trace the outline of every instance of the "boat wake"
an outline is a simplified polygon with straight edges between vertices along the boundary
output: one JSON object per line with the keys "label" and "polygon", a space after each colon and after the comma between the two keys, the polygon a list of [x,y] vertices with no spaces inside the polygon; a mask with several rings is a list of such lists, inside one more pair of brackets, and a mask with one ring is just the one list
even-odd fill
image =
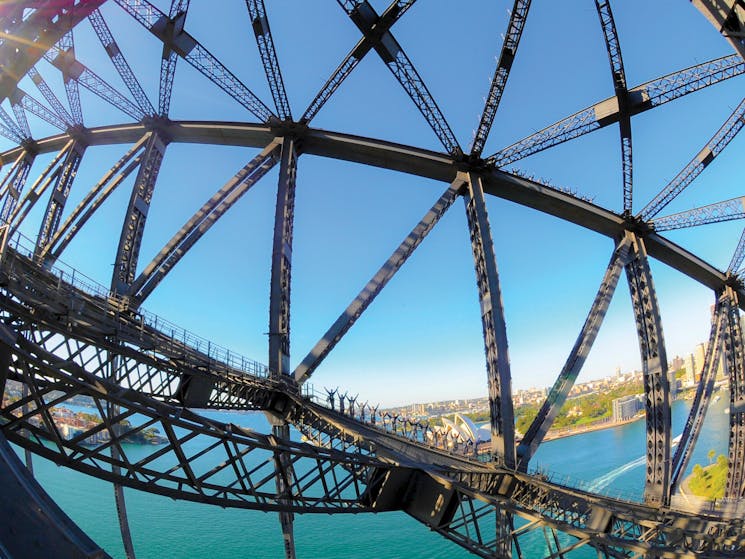
{"label": "boat wake", "polygon": [[[611,483],[626,472],[644,465],[646,461],[645,455],[640,457],[620,466],[613,470],[593,480],[589,483],[588,488],[591,492],[597,492],[607,488]],[[681,438],[680,434],[672,440],[672,448],[676,447]]]}
{"label": "boat wake", "polygon": [[633,469],[644,465],[646,460],[645,456],[641,456],[595,479],[589,483],[589,490],[593,492],[597,492],[606,488],[616,479],[625,473]]}

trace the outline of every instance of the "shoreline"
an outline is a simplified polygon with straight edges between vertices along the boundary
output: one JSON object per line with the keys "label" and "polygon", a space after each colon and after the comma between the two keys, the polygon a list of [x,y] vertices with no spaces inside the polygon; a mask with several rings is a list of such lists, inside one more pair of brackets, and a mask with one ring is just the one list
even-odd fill
{"label": "shoreline", "polygon": [[623,426],[640,420],[645,417],[644,413],[641,413],[625,421],[617,422],[608,421],[606,422],[589,424],[578,428],[567,429],[566,431],[558,432],[553,432],[549,431],[544,438],[544,442],[560,439],[591,432]]}

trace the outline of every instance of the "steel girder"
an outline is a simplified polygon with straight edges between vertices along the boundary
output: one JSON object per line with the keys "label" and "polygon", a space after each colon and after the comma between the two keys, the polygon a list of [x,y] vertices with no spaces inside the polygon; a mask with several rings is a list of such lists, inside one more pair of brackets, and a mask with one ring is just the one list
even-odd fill
{"label": "steel girder", "polygon": [[153,116],[156,114],[154,109],[138,80],[134,74],[116,42],[105,20],[99,10],[94,10],[88,17],[101,43],[123,81],[136,101],[138,107],[143,114],[149,116]]}
{"label": "steel girder", "polygon": [[647,432],[646,457],[646,473],[644,499],[646,503],[657,506],[668,506],[670,497],[671,453],[671,401],[665,348],[660,313],[643,239],[631,232],[626,232],[626,238],[630,243],[630,259],[625,268],[633,307],[641,355],[644,387]]}
{"label": "steel girder", "polygon": [[[290,307],[292,254],[298,147],[294,137],[284,137],[281,144],[279,176],[275,212],[270,291],[269,316],[269,374],[272,379],[283,379],[288,385],[295,384],[290,367]],[[284,511],[279,513],[286,559],[295,559],[294,530],[294,520],[291,512]],[[279,474],[292,467],[289,456],[285,453],[279,453],[278,460],[283,467],[277,471],[276,486],[281,503],[289,502],[290,497],[289,493],[290,489],[285,476]],[[285,420],[269,414],[274,436],[285,441],[290,439],[290,428]]]}
{"label": "steel girder", "polygon": [[745,9],[739,0],[692,0],[692,4],[707,17],[714,27],[727,39],[740,55],[745,58]]}
{"label": "steel girder", "polygon": [[302,384],[310,377],[318,366],[352,326],[421,243],[453,203],[457,197],[463,185],[462,180],[456,179],[395,251],[328,330],[295,369],[293,373],[296,382]]}
{"label": "steel girder", "polygon": [[[65,363],[24,337],[3,325],[3,342],[12,356],[7,378],[29,385],[32,411],[24,415],[20,410],[23,400],[2,409],[3,430],[8,439],[78,471],[129,487],[193,501],[242,508],[297,512],[362,512],[371,508],[363,503],[366,484],[375,469],[389,467],[379,461],[359,454],[344,454],[259,434],[236,426],[207,420],[187,410],[159,403],[139,393],[91,375],[73,363]],[[74,437],[67,436],[51,409],[76,395],[86,396],[92,400],[99,420]],[[154,434],[153,428],[165,434],[166,444],[155,446],[145,458],[131,459],[122,443],[129,438],[144,437]],[[278,495],[274,488],[276,474],[282,475],[292,495]],[[206,448],[195,453],[184,445],[198,437],[206,442]],[[277,456],[286,452],[293,467],[284,467]],[[118,466],[126,475],[113,472],[111,466]],[[205,467],[205,457],[216,459]],[[122,410],[112,414],[110,404]],[[108,451],[117,448],[119,459]],[[31,435],[28,439],[21,433],[24,429]]]}
{"label": "steel girder", "polygon": [[652,222],[654,229],[659,232],[714,223],[741,219],[745,218],[745,196],[732,199],[670,215],[654,219]]}
{"label": "steel girder", "polygon": [[[159,105],[158,114],[162,117],[167,117],[170,107],[173,85],[178,58],[178,54],[164,43],[163,47],[161,63],[159,87]],[[188,9],[190,0],[171,0],[167,26],[169,29],[168,34],[171,36],[177,36],[183,31],[183,27]]]}
{"label": "steel girder", "polygon": [[[303,142],[303,153],[339,159],[408,173],[450,183],[457,177],[458,165],[451,157],[428,150],[335,132],[308,129],[298,133]],[[497,170],[488,170],[482,174],[486,193],[547,213],[614,239],[623,236],[626,226],[621,216],[591,203],[521,176]],[[159,127],[172,142],[205,143],[265,148],[276,136],[270,127],[256,124],[175,122]],[[714,290],[721,288],[726,280],[725,274],[694,255],[661,236],[653,233],[645,233],[645,244],[649,255]],[[85,136],[89,146],[137,142],[148,130],[141,123],[88,129]],[[34,145],[39,154],[62,149],[70,139],[66,134],[35,141]],[[0,162],[15,161],[24,148],[15,148],[0,154]]]}
{"label": "steel girder", "polygon": [[28,71],[28,76],[33,82],[42,94],[44,98],[54,111],[57,117],[63,120],[67,127],[73,126],[73,119],[68,110],[64,107],[59,99],[52,90],[35,67],[33,67]]}
{"label": "steel girder", "polygon": [[118,162],[113,165],[82,199],[57,230],[41,251],[40,258],[49,265],[56,261],[80,229],[108,197],[140,164],[142,160],[142,152],[153,132],[147,132]]}
{"label": "steel girder", "polygon": [[485,347],[488,382],[492,451],[494,460],[499,464],[511,468],[515,467],[514,415],[511,391],[511,377],[507,343],[506,328],[496,261],[481,176],[473,173],[461,178],[468,185],[464,198],[474,260],[481,308],[481,315]]}
{"label": "steel girder", "polygon": [[[427,526],[479,556],[493,559],[508,556],[508,547],[515,557],[534,559],[536,551],[524,555],[521,542],[546,528],[551,541],[544,557],[571,556],[572,551],[588,545],[595,549],[599,557],[629,558],[638,556],[667,558],[714,557],[745,548],[742,518],[735,512],[713,514],[709,511],[691,509],[687,512],[613,499],[566,486],[541,474],[530,475],[478,462],[404,439],[392,433],[383,433],[370,423],[366,425],[344,413],[309,403],[304,408],[315,413],[315,424],[299,426],[309,439],[330,448],[368,452],[406,464],[418,464],[426,476],[418,472],[392,472],[389,485],[375,492],[375,506],[402,506],[403,510]],[[402,503],[394,499],[393,494],[410,496]]]}
{"label": "steel girder", "polygon": [[514,61],[530,7],[530,0],[515,0],[510,16],[507,30],[485,104],[477,130],[471,148],[471,155],[477,157],[481,155],[491,128]]}
{"label": "steel girder", "polygon": [[[670,74],[635,87],[628,91],[627,109],[631,117],[635,115],[719,82],[742,74],[745,70],[745,64],[738,54],[717,59]],[[502,167],[538,152],[619,121],[621,113],[617,98],[613,97],[597,103],[520,140],[488,157],[488,161],[498,167]]]}
{"label": "steel girder", "polygon": [[572,350],[556,380],[540,409],[517,447],[518,469],[526,471],[530,460],[535,453],[559,412],[576,380],[593,345],[613,296],[622,270],[628,262],[631,242],[625,236],[615,249],[585,322]]}
{"label": "steel girder", "polygon": [[[8,420],[4,431],[16,442],[77,469],[134,488],[147,475],[148,482],[139,488],[180,498],[248,508],[299,511],[278,493],[257,505],[208,484],[209,472],[189,472],[183,465],[199,461],[199,457],[176,451],[176,447],[198,436],[219,437],[207,452],[225,448],[228,465],[239,464],[240,445],[226,442],[235,432],[213,434],[214,425],[181,408],[155,402],[148,393],[165,402],[181,403],[185,369],[189,362],[187,347],[146,329],[137,343],[132,345],[133,318],[127,313],[117,315],[92,308],[93,300],[70,296],[49,272],[47,281],[32,262],[10,249],[3,258],[4,284],[9,291],[2,302],[5,323],[25,336],[16,336],[6,326],[2,329],[6,343],[13,338],[14,365],[11,378],[30,385],[30,396],[2,412]],[[374,428],[339,413],[297,400],[281,384],[230,372],[230,366],[214,364],[213,375],[222,379],[210,384],[216,391],[223,387],[231,396],[216,405],[221,408],[243,395],[241,403],[244,409],[248,402],[277,414],[286,414],[293,423],[310,426],[344,442],[345,464],[371,452],[380,458],[389,457],[394,463],[439,464],[444,470],[415,475],[405,469],[394,475],[389,465],[377,464],[370,474],[375,487],[358,510],[387,510],[401,506],[420,521],[482,556],[495,556],[497,547],[504,550],[504,539],[485,537],[496,515],[510,522],[501,524],[503,535],[508,533],[514,542],[529,531],[522,519],[566,533],[572,542],[561,536],[556,541],[564,551],[589,544],[614,557],[623,557],[627,550],[658,552],[660,557],[682,557],[691,551],[712,551],[724,545],[744,545],[733,536],[743,529],[735,523],[703,517],[694,523],[687,515],[599,497],[505,470],[491,471],[492,466],[479,464]],[[168,474],[152,471],[149,458],[129,465],[123,452],[120,467],[139,472],[121,480],[107,467],[113,459],[106,454],[111,446],[154,426],[163,430],[169,440],[167,449],[156,451],[157,458],[169,457]],[[86,394],[96,400],[102,423],[72,442],[55,435],[54,418],[43,412],[77,394]],[[82,440],[98,433],[115,431],[114,425],[127,419],[131,426],[93,449],[82,444]],[[402,494],[402,487],[411,485],[420,491],[406,506],[393,498]],[[439,494],[451,504],[433,517],[428,504]],[[108,378],[112,353],[118,352],[119,365],[115,385]],[[299,457],[289,450],[294,467],[288,476],[300,476]],[[276,470],[272,469],[262,479],[274,489]],[[284,446],[275,438],[273,469]],[[119,405],[122,411],[111,416],[106,401]],[[132,426],[135,413],[149,417],[142,424]],[[196,367],[188,378],[210,378]],[[176,430],[170,433],[165,424],[177,418],[187,424],[171,423]],[[20,436],[23,428],[31,430],[31,440]],[[90,337],[90,341],[73,338],[71,332]],[[196,492],[192,486],[194,479],[203,482]],[[55,443],[50,447],[42,442],[46,436]],[[101,462],[98,449],[107,456],[108,462]],[[472,522],[487,522],[477,531]],[[180,483],[174,491],[165,481]],[[292,504],[298,501],[293,483]],[[117,339],[108,342],[112,331],[117,332]],[[681,520],[670,524],[670,514]],[[168,372],[178,363],[181,371]],[[167,356],[185,356],[177,361]],[[351,512],[346,507],[333,512]]]}
{"label": "steel girder", "polygon": [[716,376],[717,366],[720,362],[726,325],[726,316],[729,311],[730,302],[723,291],[716,298],[709,339],[704,358],[700,379],[681,438],[672,460],[671,492],[675,492],[679,486],[685,473],[700,433],[712,395]]}
{"label": "steel girder", "polygon": [[34,154],[27,151],[23,150],[18,157],[5,176],[0,184],[0,200],[2,203],[2,208],[0,211],[0,219],[4,223],[8,222],[11,216],[14,212],[19,200],[35,158]]}
{"label": "steel girder", "polygon": [[374,43],[373,47],[412,100],[449,154],[456,156],[461,155],[462,151],[454,134],[437,104],[419,75],[416,69],[400,45],[388,29],[383,30],[377,27],[381,18],[367,0],[355,1],[347,1],[337,0],[340,5],[362,33]]}
{"label": "steel girder", "polygon": [[279,161],[280,145],[278,141],[273,141],[257,155],[212,196],[182,227],[143,270],[130,287],[129,294],[132,299],[131,306],[135,308],[140,305],[186,253],[211,227],[229,209]]}
{"label": "steel girder", "polygon": [[[180,11],[171,17],[167,16],[156,7],[146,0],[115,0],[123,9],[141,25],[164,43],[164,48],[175,53],[184,59],[263,122],[267,122],[274,115],[264,103],[215,57],[182,28],[187,11]],[[165,108],[161,102],[161,115]]]}
{"label": "steel girder", "polygon": [[36,241],[35,254],[39,259],[41,254],[58,230],[69,193],[86,149],[85,143],[75,140],[66,155],[61,167],[49,199]]}
{"label": "steel girder", "polygon": [[[50,47],[55,44],[71,29],[101,5],[105,0],[73,0],[64,2],[56,2],[36,10],[14,29],[13,35],[4,40],[0,47],[0,102],[9,96],[16,88],[19,79],[26,75],[30,68],[34,66]],[[24,48],[17,48],[19,44]]]}
{"label": "steel girder", "polygon": [[279,119],[293,121],[289,101],[285,89],[280,67],[276,53],[263,0],[246,0],[246,2],[261,58]]}
{"label": "steel girder", "polygon": [[20,88],[16,88],[10,97],[10,101],[13,106],[21,108],[35,115],[46,122],[64,132],[74,125],[64,119],[55,112],[50,110],[44,105]]}
{"label": "steel girder", "polygon": [[31,188],[17,204],[13,204],[13,210],[7,219],[7,223],[11,224],[11,231],[14,232],[23,221],[33,207],[54,180],[56,180],[63,171],[64,167],[60,165],[60,161],[67,157],[75,143],[75,139],[69,138],[64,146],[57,154],[34,183]]}
{"label": "steel girder", "polygon": [[723,294],[726,300],[723,311],[725,324],[724,335],[724,357],[729,378],[730,394],[730,428],[728,450],[728,465],[727,481],[725,489],[725,498],[738,499],[745,497],[745,410],[742,409],[741,402],[745,401],[745,350],[739,310],[737,306],[737,295],[730,287],[726,287]]}
{"label": "steel girder", "polygon": [[745,123],[745,98],[733,112],[727,120],[701,151],[688,163],[680,173],[664,187],[662,191],[639,212],[638,217],[646,221],[652,219],[668,204],[692,183],[695,178],[717,157],[742,128]]}
{"label": "steel girder", "polygon": [[[311,121],[323,106],[362,59],[374,46],[375,42],[372,37],[365,34],[352,49],[329,78],[310,104],[300,120],[303,124]],[[376,35],[387,32],[398,19],[414,4],[415,0],[394,0],[375,23]],[[348,12],[354,8],[355,2],[345,2],[345,8]]]}
{"label": "steel girder", "polygon": [[294,208],[298,152],[295,138],[287,137],[283,139],[280,157],[280,167],[274,225],[274,235],[272,256],[269,314],[269,372],[275,378],[290,376],[292,372],[289,365],[290,353],[290,299],[292,248],[294,221]]}
{"label": "steel girder", "polygon": [[596,9],[599,16],[610,64],[618,110],[618,119],[621,139],[623,198],[623,209],[625,214],[630,214],[632,209],[633,187],[632,149],[631,128],[631,115],[629,109],[629,96],[619,40],[609,0],[595,0]]}
{"label": "steel girder", "polygon": [[148,212],[157,178],[168,141],[160,132],[155,131],[148,140],[143,152],[143,159],[138,172],[125,216],[114,265],[114,273],[112,277],[112,291],[122,295],[128,294],[131,286],[135,279],[140,248]]}

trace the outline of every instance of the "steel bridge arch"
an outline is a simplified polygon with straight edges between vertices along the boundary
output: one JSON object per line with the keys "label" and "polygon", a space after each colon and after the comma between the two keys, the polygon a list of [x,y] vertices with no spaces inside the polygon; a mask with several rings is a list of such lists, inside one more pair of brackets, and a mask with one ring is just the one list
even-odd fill
{"label": "steel bridge arch", "polygon": [[[5,128],[24,142],[0,155],[0,167],[11,166],[0,193],[11,207],[9,227],[3,230],[1,355],[5,380],[19,381],[27,392],[20,403],[3,408],[3,433],[12,441],[115,484],[147,489],[161,481],[178,485],[165,493],[191,500],[280,512],[287,557],[293,557],[292,514],[296,512],[337,512],[402,509],[451,540],[484,557],[520,556],[519,539],[534,523],[551,529],[556,553],[566,555],[589,544],[606,557],[740,554],[744,546],[739,502],[745,465],[733,466],[727,491],[733,505],[725,511],[687,511],[671,507],[669,403],[662,327],[647,255],[672,267],[729,299],[722,307],[730,326],[716,335],[726,337],[733,409],[739,409],[745,376],[735,308],[743,308],[743,286],[737,274],[742,258],[722,272],[655,231],[654,215],[632,216],[630,121],[633,114],[743,72],[742,63],[720,60],[677,73],[683,89],[669,89],[653,99],[651,84],[627,89],[610,3],[596,1],[616,87],[616,96],[506,149],[518,158],[617,121],[621,127],[624,175],[624,214],[607,210],[571,194],[494,166],[497,155],[479,159],[516,52],[531,2],[516,1],[473,153],[464,155],[440,109],[390,28],[414,2],[397,1],[379,16],[368,2],[339,2],[364,37],[311,104],[314,115],[364,55],[373,51],[383,59],[446,148],[441,152],[309,127],[306,119],[293,123],[262,0],[246,1],[279,118],[183,28],[189,1],[173,2],[167,15],[143,0],[115,0],[164,45],[161,84],[171,83],[177,57],[191,64],[266,123],[179,121],[153,114],[136,123],[90,128],[75,127],[60,135],[35,140],[25,133],[23,110],[33,111],[25,94],[10,101],[19,124],[4,118]],[[431,178],[450,187],[388,262],[396,271],[457,197],[465,199],[481,303],[492,419],[492,465],[457,457],[426,444],[426,427],[398,418],[377,418],[389,432],[376,432],[375,412],[342,395],[339,409],[324,410],[302,396],[298,382],[306,379],[288,370],[289,287],[296,159],[306,153]],[[644,505],[630,504],[561,486],[524,472],[530,456],[515,448],[501,294],[484,194],[489,194],[568,221],[612,239],[616,250],[587,322],[599,325],[622,268],[631,288],[644,366],[649,454]],[[280,164],[270,310],[278,341],[266,376],[234,365],[227,354],[218,358],[186,341],[170,343],[141,313],[134,289],[139,243],[160,164],[169,143],[179,142],[264,148],[264,153],[233,182],[251,185],[272,165]],[[124,227],[116,264],[128,272],[107,290],[90,293],[59,275],[40,242],[29,252],[12,237],[32,206],[55,180],[44,242],[53,240],[83,150],[96,145],[133,144],[147,138],[146,150],[121,163],[131,172],[139,168],[126,218],[132,225],[126,238]],[[123,98],[75,60],[71,30],[101,3],[72,2],[50,13],[44,3],[29,2],[30,17],[18,28],[23,38],[42,36],[63,53],[55,64],[64,73],[72,106],[78,82],[126,112]],[[219,438],[234,469],[250,469],[230,445],[269,452],[259,490],[249,475],[237,475],[240,490],[256,499],[255,505],[230,504],[225,488],[209,487],[216,495],[205,495],[210,471],[199,473],[181,445],[192,436],[178,433],[199,424],[196,434]],[[122,448],[122,421],[136,412],[163,426],[176,465],[162,473],[129,462]],[[61,436],[50,411],[59,388],[68,394],[84,394],[94,399],[103,423],[87,435],[106,432],[108,443],[86,451],[80,437],[69,442]],[[247,408],[267,410],[275,420],[273,435],[251,442],[231,440],[229,425],[206,424],[183,409],[190,407]],[[546,405],[545,425],[537,427],[532,443],[539,444],[595,338],[584,330]],[[736,2],[729,7],[694,1],[741,51],[741,10]],[[2,96],[10,98],[18,82],[47,51],[13,59],[8,41],[0,45],[0,60],[14,60],[0,83]],[[58,152],[56,160],[22,199],[24,157]],[[340,337],[371,301],[363,292],[351,305],[358,305],[333,331]],[[288,423],[297,424],[316,446],[290,444]],[[732,424],[729,455],[737,457],[745,435],[744,427]],[[482,537],[477,527],[486,510],[495,519],[496,537]],[[381,270],[370,283],[377,294],[394,272]],[[704,168],[722,148],[713,142],[699,162]],[[91,468],[89,461],[108,453],[110,470]],[[301,457],[317,464],[314,474],[297,471]],[[123,468],[151,481],[140,484],[120,475]],[[127,543],[126,515],[120,517],[128,556],[135,553]],[[335,468],[347,475],[329,485],[328,476]],[[104,44],[112,59],[122,55],[114,43]],[[185,251],[200,238],[194,227],[183,232],[192,240]],[[171,90],[163,87],[160,106],[167,106]],[[404,490],[415,491],[409,503],[397,496]],[[51,437],[57,447],[50,451],[41,440]],[[19,468],[8,459],[9,469],[20,479]],[[220,213],[233,205],[219,198]],[[164,259],[174,266],[180,254]],[[738,131],[724,130],[727,141]]]}

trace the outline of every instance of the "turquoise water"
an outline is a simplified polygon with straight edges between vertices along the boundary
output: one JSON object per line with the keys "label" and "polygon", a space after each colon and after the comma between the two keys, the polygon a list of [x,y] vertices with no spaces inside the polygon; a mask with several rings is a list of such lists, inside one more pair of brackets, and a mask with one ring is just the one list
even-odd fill
{"label": "turquoise water", "polygon": [[[139,559],[188,558],[232,559],[237,557],[282,558],[281,534],[276,513],[234,510],[180,501],[125,489],[135,549]],[[402,513],[384,513],[376,515],[299,515],[295,517],[296,547],[300,558],[322,557],[332,559],[353,557],[383,559],[416,558],[464,558],[473,556]],[[640,498],[643,482],[644,420],[620,427],[557,440],[543,444],[535,458],[542,468],[573,480],[594,483],[602,492]],[[116,558],[124,558],[119,534],[111,485],[60,467],[34,456],[35,475],[54,499],[94,540]],[[722,399],[712,404],[692,462],[709,463],[706,455],[710,449],[726,454],[728,416],[724,413],[728,398],[722,392]],[[262,414],[208,413],[213,418],[257,429],[266,429],[266,423]],[[675,436],[683,430],[689,403],[680,401],[673,405],[673,429]],[[589,549],[587,557],[596,557]]]}

